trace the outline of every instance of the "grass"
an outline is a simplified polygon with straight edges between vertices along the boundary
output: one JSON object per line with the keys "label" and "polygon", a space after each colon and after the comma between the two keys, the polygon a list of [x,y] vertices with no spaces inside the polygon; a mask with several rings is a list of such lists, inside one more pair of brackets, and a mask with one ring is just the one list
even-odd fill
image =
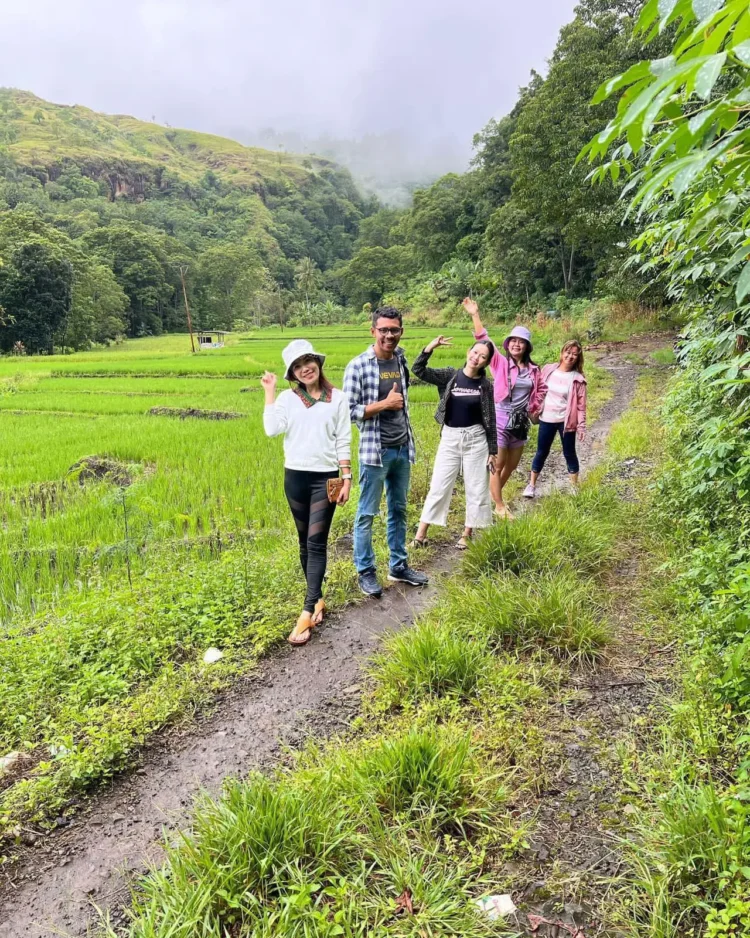
{"label": "grass", "polygon": [[416,624],[406,635],[396,634],[385,640],[382,651],[374,658],[371,672],[381,688],[381,693],[393,705],[404,705],[408,702],[418,702],[429,696],[441,697],[450,696],[465,699],[474,695],[488,671],[490,659],[486,649],[477,643],[467,644],[463,636],[437,621],[435,617],[430,617]]}
{"label": "grass", "polygon": [[244,783],[232,782],[221,800],[205,799],[197,812],[193,835],[168,850],[169,868],[150,876],[134,910],[133,936],[216,936],[220,934],[333,936],[338,935],[415,935],[412,915],[395,915],[396,900],[407,888],[424,933],[488,936],[497,932],[470,901],[481,874],[475,859],[445,856],[443,836],[467,819],[488,826],[498,819],[503,807],[489,804],[476,783],[481,769],[466,740],[447,730],[408,730],[395,738],[358,746],[355,753],[335,749],[317,753],[293,772],[278,771],[271,779],[256,774]]}
{"label": "grass", "polygon": [[608,453],[620,460],[644,458],[656,452],[663,438],[663,428],[657,415],[657,409],[663,393],[663,380],[657,375],[643,374],[639,379],[633,405],[613,426],[607,441]]}
{"label": "grass", "polygon": [[654,361],[661,365],[671,366],[676,364],[677,358],[673,349],[671,348],[664,348],[662,349],[658,349],[651,353],[651,356]]}
{"label": "grass", "polygon": [[[215,691],[252,666],[288,629],[303,593],[292,524],[280,484],[283,462],[281,442],[263,435],[257,379],[265,368],[278,368],[281,349],[295,333],[274,331],[231,338],[226,348],[190,357],[185,335],[129,341],[122,346],[75,355],[0,360],[0,635],[0,669],[6,676],[0,707],[0,749],[27,755],[26,771],[0,794],[0,834],[13,832],[21,821],[41,822],[70,808],[73,794],[124,768],[155,731],[210,701]],[[409,509],[414,522],[428,487],[433,453],[438,443],[434,388],[414,383],[411,399],[418,449]],[[329,356],[331,378],[339,384],[343,365],[368,343],[364,329],[317,329],[311,337]],[[477,657],[475,676],[450,673],[451,644],[446,637],[442,647],[422,650],[436,662],[430,685],[436,697],[470,693],[474,677],[481,685],[481,656]],[[83,455],[109,457],[129,468],[134,484],[122,487],[104,481],[81,484],[68,471]],[[148,416],[147,409],[157,405],[243,412],[247,419],[225,422],[178,420]],[[351,563],[341,559],[331,564],[328,591],[331,604],[340,605],[355,594]],[[411,360],[432,335],[432,330],[408,330],[404,345]],[[333,538],[351,530],[355,501],[336,515]],[[201,657],[211,644],[221,647],[226,657],[208,669]],[[381,564],[385,559],[383,519],[376,523],[376,548]],[[460,330],[455,348],[435,355],[443,363],[460,360]],[[546,334],[536,336],[540,359],[552,354]],[[593,375],[594,399],[607,393],[602,377]],[[420,676],[410,692],[406,686],[393,693],[419,698]]]}
{"label": "grass", "polygon": [[[411,628],[389,636],[370,667],[371,689],[364,702],[364,718],[341,738],[302,752],[270,778],[254,775],[245,783],[231,782],[222,799],[201,801],[192,831],[167,848],[167,865],[148,876],[137,889],[127,934],[132,938],[243,935],[482,935],[497,934],[497,924],[477,914],[475,897],[507,889],[502,863],[526,847],[532,818],[518,809],[524,794],[545,784],[542,736],[546,701],[575,660],[595,657],[609,639],[601,582],[619,554],[614,547],[628,520],[606,485],[597,491],[587,484],[578,500],[554,496],[540,501],[531,517],[484,533],[458,574],[443,583],[437,604]],[[581,541],[582,551],[568,552],[562,562],[541,547],[545,531],[553,531],[552,545],[560,548],[557,524],[569,526],[569,543]],[[415,914],[394,915],[398,897],[408,888]],[[495,560],[503,554],[520,560],[528,549],[525,561],[514,570]]]}

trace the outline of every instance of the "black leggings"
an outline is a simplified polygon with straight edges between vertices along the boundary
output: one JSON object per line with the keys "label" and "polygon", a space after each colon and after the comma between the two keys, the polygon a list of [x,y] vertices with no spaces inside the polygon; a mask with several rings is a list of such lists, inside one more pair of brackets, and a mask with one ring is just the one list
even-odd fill
{"label": "black leggings", "polygon": [[564,431],[564,422],[556,423],[547,423],[540,420],[536,455],[532,462],[532,472],[541,473],[551,449],[555,436],[559,434],[569,474],[577,474],[579,470],[579,463],[576,451],[576,431]]}
{"label": "black leggings", "polygon": [[328,479],[338,477],[338,471],[324,472],[303,471],[285,468],[284,490],[298,531],[301,566],[306,577],[307,589],[304,610],[313,613],[316,602],[322,598],[322,586],[327,564],[327,543],[336,505],[328,500],[326,484]]}

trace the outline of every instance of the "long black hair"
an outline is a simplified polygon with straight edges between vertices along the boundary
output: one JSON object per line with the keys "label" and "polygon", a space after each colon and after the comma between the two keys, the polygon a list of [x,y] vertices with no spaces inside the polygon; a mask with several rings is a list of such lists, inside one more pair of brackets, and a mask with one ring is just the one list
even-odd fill
{"label": "long black hair", "polygon": [[470,348],[474,348],[475,346],[480,344],[486,346],[489,354],[488,355],[487,364],[480,369],[479,369],[477,373],[480,378],[486,378],[486,371],[495,354],[496,348],[493,342],[487,338],[482,340],[476,340]]}

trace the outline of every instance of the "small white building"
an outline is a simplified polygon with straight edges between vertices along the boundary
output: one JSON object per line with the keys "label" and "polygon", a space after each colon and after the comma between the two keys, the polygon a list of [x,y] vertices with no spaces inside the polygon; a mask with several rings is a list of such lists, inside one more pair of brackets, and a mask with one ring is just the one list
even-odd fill
{"label": "small white building", "polygon": [[226,332],[213,330],[215,331],[202,331],[197,333],[198,346],[198,350],[207,349],[223,348],[225,344],[225,338]]}

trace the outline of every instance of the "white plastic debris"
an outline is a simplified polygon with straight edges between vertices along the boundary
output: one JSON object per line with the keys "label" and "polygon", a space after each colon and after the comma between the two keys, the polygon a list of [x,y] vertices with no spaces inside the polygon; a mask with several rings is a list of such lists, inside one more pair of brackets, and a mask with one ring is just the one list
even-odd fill
{"label": "white plastic debris", "polygon": [[21,753],[18,751],[13,751],[0,758],[0,776],[1,776],[15,767],[21,759]]}
{"label": "white plastic debris", "polygon": [[214,647],[210,647],[205,651],[203,658],[203,663],[210,664],[217,662],[224,656],[222,651]]}
{"label": "white plastic debris", "polygon": [[512,916],[517,910],[510,894],[505,894],[481,898],[476,900],[476,904],[480,910],[486,913],[490,920],[494,921]]}

